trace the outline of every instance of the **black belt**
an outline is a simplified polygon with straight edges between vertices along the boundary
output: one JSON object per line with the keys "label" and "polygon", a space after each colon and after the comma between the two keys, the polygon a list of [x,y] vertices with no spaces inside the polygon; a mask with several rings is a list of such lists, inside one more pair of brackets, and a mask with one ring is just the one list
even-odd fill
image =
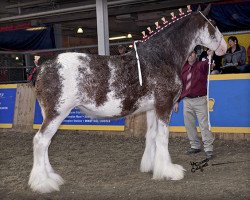
{"label": "black belt", "polygon": [[201,96],[186,96],[186,98],[192,98],[190,99],[194,98],[197,98],[206,96],[207,95],[203,95]]}

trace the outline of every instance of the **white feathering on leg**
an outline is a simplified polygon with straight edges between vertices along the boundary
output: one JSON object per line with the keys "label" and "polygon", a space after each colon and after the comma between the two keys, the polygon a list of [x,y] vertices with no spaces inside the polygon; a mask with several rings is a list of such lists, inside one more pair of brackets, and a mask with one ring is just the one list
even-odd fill
{"label": "white feathering on leg", "polygon": [[141,161],[140,170],[142,172],[148,172],[153,171],[154,166],[155,152],[155,148],[156,148],[155,144],[155,140],[157,129],[157,124],[156,120],[155,111],[153,110],[149,111],[147,111],[147,126],[146,141],[146,145],[144,153]]}
{"label": "white feathering on leg", "polygon": [[153,174],[153,179],[164,179],[164,178],[172,180],[179,180],[183,178],[185,169],[182,166],[175,164],[172,163],[168,149],[169,129],[162,121],[158,120],[158,132],[156,138],[156,149],[155,162]]}
{"label": "white feathering on leg", "polygon": [[50,178],[47,172],[45,165],[45,153],[49,143],[48,139],[45,139],[40,132],[39,130],[38,132],[34,138],[33,142],[34,144],[34,161],[32,170],[30,176],[29,180],[29,184],[32,190],[35,191],[42,193],[48,193],[54,191],[59,191],[59,185],[55,179]]}

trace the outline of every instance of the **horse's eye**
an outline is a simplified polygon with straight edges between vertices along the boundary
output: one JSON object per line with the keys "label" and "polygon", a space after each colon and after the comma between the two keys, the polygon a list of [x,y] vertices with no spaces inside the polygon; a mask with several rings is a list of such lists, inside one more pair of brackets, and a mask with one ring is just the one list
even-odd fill
{"label": "horse's eye", "polygon": [[215,35],[211,35],[211,39],[215,39]]}

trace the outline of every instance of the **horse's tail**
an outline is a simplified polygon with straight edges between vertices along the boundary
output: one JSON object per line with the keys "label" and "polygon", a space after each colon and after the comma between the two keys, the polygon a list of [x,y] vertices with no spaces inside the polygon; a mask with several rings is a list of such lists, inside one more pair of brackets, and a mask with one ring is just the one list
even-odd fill
{"label": "horse's tail", "polygon": [[38,71],[39,65],[38,67],[38,62],[40,58],[40,56],[35,56],[34,59],[35,66],[33,67],[29,70],[27,80],[33,84],[34,87],[36,82]]}
{"label": "horse's tail", "polygon": [[28,75],[27,80],[32,83],[33,86],[35,86],[37,75],[37,70],[38,72],[37,67],[36,65],[34,68],[33,66],[30,70],[30,72],[28,72]]}

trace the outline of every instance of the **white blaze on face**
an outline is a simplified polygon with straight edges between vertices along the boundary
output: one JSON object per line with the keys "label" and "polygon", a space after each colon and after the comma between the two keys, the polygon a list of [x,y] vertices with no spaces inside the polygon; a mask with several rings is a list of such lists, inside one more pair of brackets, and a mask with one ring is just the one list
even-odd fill
{"label": "white blaze on face", "polygon": [[208,28],[208,26],[210,26],[211,25],[207,23],[205,27],[202,29],[201,30],[199,34],[199,37],[201,41],[201,45],[202,45],[210,49],[211,50],[215,51],[216,54],[220,56],[220,55],[224,55],[227,49],[227,45],[223,37],[223,36],[218,29],[219,28],[215,28],[215,32],[214,35],[210,35]]}
{"label": "white blaze on face", "polygon": [[[217,47],[215,40],[216,40],[216,35],[211,36],[208,30],[208,24],[206,24],[206,26],[202,29],[200,31],[199,38],[200,36],[201,44],[212,50],[215,50]],[[219,39],[218,42],[220,41],[220,38],[217,39]]]}
{"label": "white blaze on face", "polygon": [[220,37],[220,41],[219,45],[215,51],[216,55],[221,56],[225,54],[227,50],[227,44],[223,36],[218,29],[217,27],[216,30],[216,36],[219,37]]}

